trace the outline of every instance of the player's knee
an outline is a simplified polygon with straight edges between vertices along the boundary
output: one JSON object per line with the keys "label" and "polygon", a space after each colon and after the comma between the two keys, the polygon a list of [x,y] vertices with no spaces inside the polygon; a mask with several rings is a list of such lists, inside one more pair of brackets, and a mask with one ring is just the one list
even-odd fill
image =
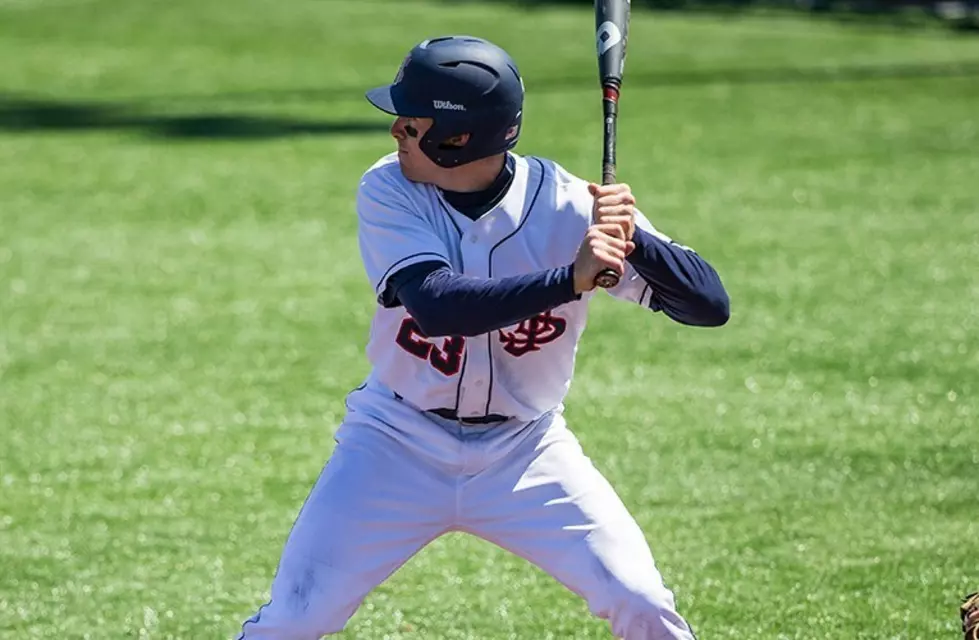
{"label": "player's knee", "polygon": [[304,610],[291,609],[287,606],[276,606],[274,599],[264,610],[244,623],[238,640],[317,640],[324,636],[341,631],[344,625],[343,621],[332,620],[327,612],[316,608]]}
{"label": "player's knee", "polygon": [[349,593],[345,594],[342,576],[323,567],[309,566],[302,570],[277,578],[273,584],[271,601],[257,614],[243,625],[241,640],[317,640],[323,636],[341,632],[356,606],[356,602],[352,602]]}
{"label": "player's knee", "polygon": [[676,611],[673,593],[663,586],[641,590],[630,589],[621,586],[613,608],[610,622],[617,637],[627,640],[655,640],[674,639],[692,640],[693,636],[686,622]]}

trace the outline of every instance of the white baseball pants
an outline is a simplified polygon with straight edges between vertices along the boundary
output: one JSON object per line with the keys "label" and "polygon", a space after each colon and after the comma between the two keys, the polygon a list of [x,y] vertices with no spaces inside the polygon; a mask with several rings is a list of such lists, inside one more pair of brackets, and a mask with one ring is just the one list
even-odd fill
{"label": "white baseball pants", "polygon": [[614,636],[628,640],[695,639],[690,627],[675,609],[673,593],[665,586],[641,530],[609,483],[587,458],[560,414],[549,415],[531,424],[470,427],[420,412],[374,381],[349,397],[347,416],[337,432],[335,449],[305,502],[285,544],[271,588],[271,600],[243,625],[239,640],[313,640],[341,631],[367,595],[428,543],[451,530],[473,534],[534,563],[586,601],[593,615],[609,621]]}

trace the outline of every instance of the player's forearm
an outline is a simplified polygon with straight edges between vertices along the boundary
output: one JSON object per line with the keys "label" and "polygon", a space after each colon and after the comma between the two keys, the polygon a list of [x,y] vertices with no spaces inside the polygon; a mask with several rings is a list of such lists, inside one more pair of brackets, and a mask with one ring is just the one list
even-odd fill
{"label": "player's forearm", "polygon": [[515,277],[484,279],[458,274],[443,266],[403,284],[398,289],[398,298],[427,336],[472,336],[484,334],[516,323],[577,299],[574,289],[572,268],[568,266]]}
{"label": "player's forearm", "polygon": [[651,287],[653,299],[671,319],[684,324],[699,326],[719,326],[727,322],[730,312],[728,295],[717,273],[705,260],[695,253],[665,241],[637,227],[633,236],[637,249],[626,259]]}

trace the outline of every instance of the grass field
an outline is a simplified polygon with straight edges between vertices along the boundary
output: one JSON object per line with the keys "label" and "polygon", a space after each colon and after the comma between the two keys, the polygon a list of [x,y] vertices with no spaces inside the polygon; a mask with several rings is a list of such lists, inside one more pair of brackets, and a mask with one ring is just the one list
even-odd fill
{"label": "grass field", "polygon": [[[597,176],[602,133],[589,10],[527,10],[497,3],[158,0],[0,0],[0,638],[228,638],[265,599],[278,553],[302,500],[331,451],[345,396],[368,372],[363,352],[373,301],[357,253],[353,196],[360,173],[391,146],[386,119],[363,100],[363,89],[390,80],[407,48],[425,37],[452,31],[487,36],[512,51],[527,78],[526,128],[518,152],[553,157],[582,176]],[[974,423],[979,413],[979,38],[775,18],[696,18],[634,12],[621,121],[620,173],[656,225],[711,259],[731,292],[733,318],[722,330],[690,329],[603,296],[596,301],[568,402],[568,418],[585,447],[640,521],[682,610],[702,639],[951,638],[957,634],[957,600],[979,586],[979,440]],[[453,534],[435,542],[371,595],[342,636],[348,638],[607,638],[608,627],[548,576],[482,541]]]}

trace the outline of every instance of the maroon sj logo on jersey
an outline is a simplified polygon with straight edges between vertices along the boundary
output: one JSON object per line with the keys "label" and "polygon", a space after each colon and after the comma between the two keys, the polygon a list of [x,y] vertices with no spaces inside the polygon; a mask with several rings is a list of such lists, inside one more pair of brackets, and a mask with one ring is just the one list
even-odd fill
{"label": "maroon sj logo on jersey", "polygon": [[555,340],[565,333],[567,325],[566,320],[549,311],[522,321],[511,332],[504,329],[499,330],[499,337],[505,351],[514,356],[519,357],[534,351],[539,351],[541,346]]}

